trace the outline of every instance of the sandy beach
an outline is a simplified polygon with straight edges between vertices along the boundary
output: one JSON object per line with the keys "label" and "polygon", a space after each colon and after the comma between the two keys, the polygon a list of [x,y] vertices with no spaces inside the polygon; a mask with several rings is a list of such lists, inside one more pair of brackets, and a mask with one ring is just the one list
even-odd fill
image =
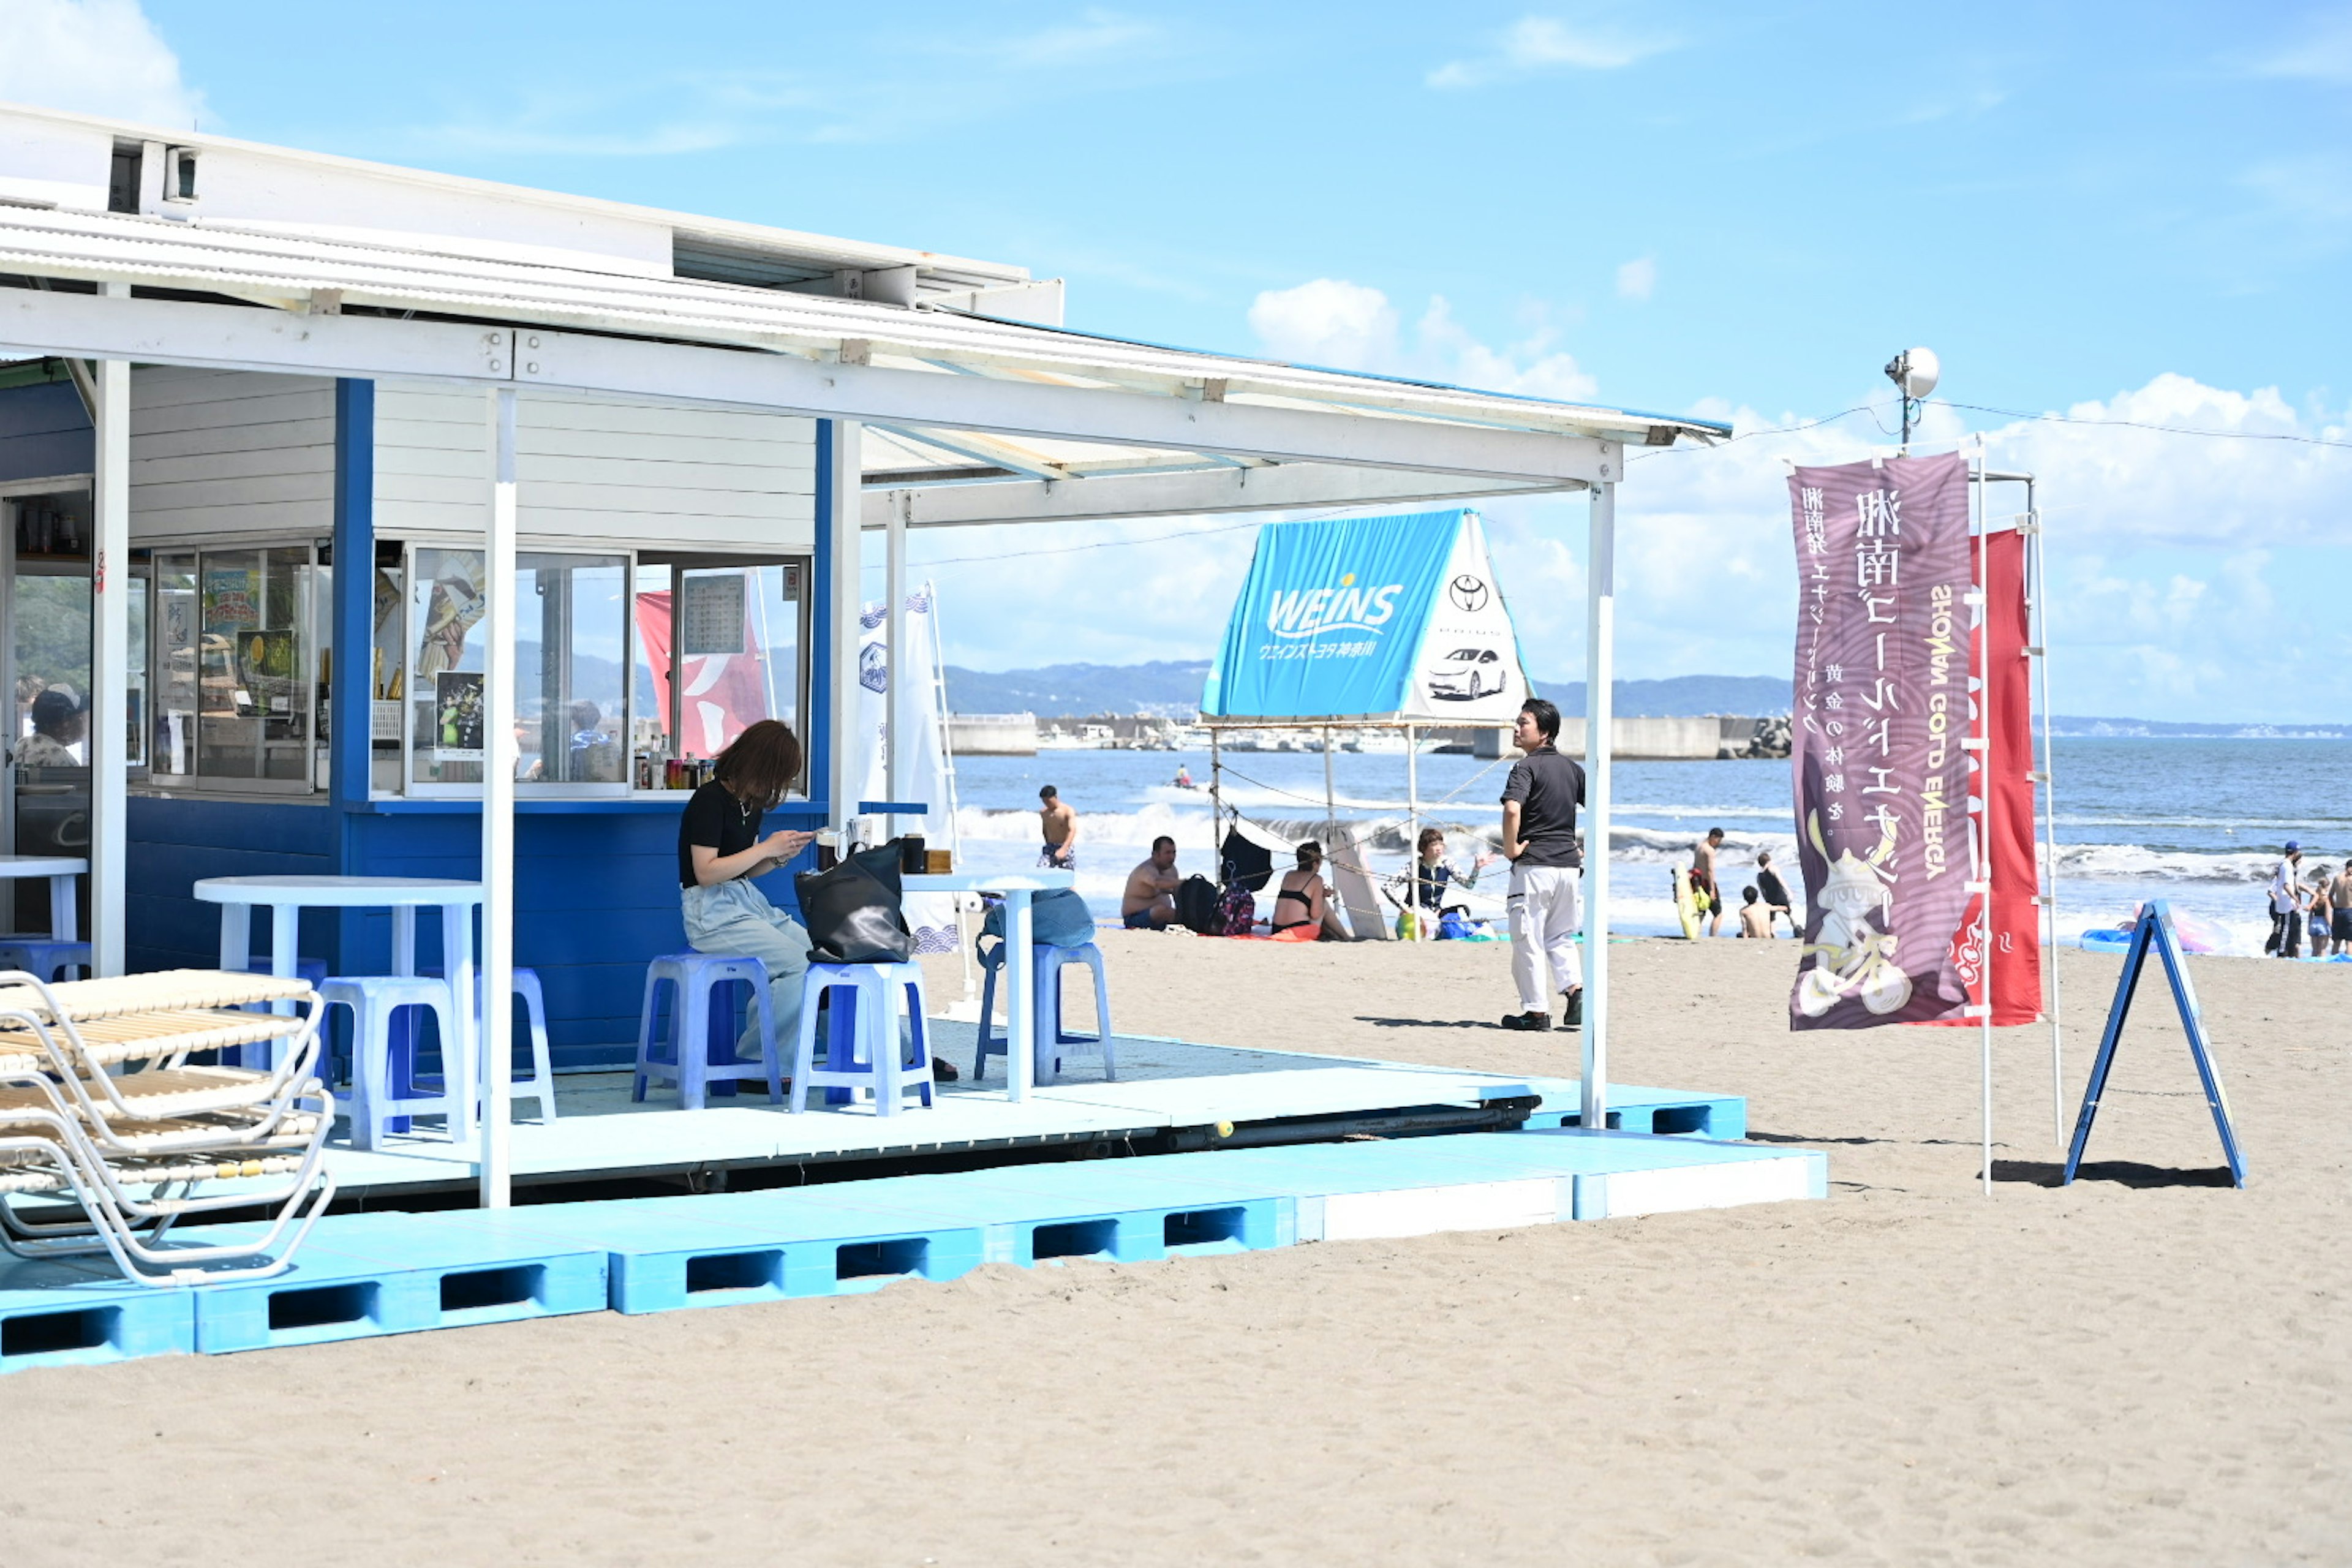
{"label": "sandy beach", "polygon": [[[1920,1029],[1791,1037],[1781,1014],[1792,945],[1643,942],[1617,946],[1616,1080],[1746,1093],[1755,1136],[1831,1152],[1830,1201],[1131,1266],[1004,1268],[866,1296],[629,1319],[609,1314],[297,1350],[20,1373],[4,1390],[32,1465],[0,1506],[0,1560],[15,1565],[96,1563],[2338,1563],[2352,1557],[2352,1262],[2345,1249],[2352,970],[2231,960],[2194,961],[2252,1176],[2243,1193],[2216,1184],[2219,1148],[2160,983],[2144,990],[2091,1151],[2093,1180],[2058,1189],[2045,1030],[2000,1038],[1998,1191],[1978,1191],[1976,1035]],[[1109,933],[1122,1028],[1227,1043],[1519,1070],[1574,1071],[1577,1037],[1502,1033],[1508,962],[1500,945],[1297,947]],[[2070,1100],[2095,1046],[2118,961],[2063,952]]]}

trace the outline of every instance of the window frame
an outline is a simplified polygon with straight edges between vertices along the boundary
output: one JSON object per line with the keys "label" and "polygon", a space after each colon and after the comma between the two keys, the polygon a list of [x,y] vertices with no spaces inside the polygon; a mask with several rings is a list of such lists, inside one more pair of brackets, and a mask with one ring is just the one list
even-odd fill
{"label": "window frame", "polygon": [[[812,647],[814,555],[810,552],[639,550],[604,547],[572,538],[526,539],[518,540],[518,554],[620,557],[624,589],[622,778],[608,782],[514,781],[518,801],[607,801],[672,797],[679,792],[665,788],[657,773],[649,790],[636,786],[634,734],[638,713],[635,671],[642,650],[635,611],[638,572],[649,567],[668,572],[673,670],[664,729],[674,743],[679,731],[679,691],[675,671],[678,614],[684,572],[701,569],[798,567],[799,587],[795,601],[794,717],[804,721],[813,680]],[[370,801],[481,799],[482,783],[421,783],[415,780],[413,668],[416,634],[415,553],[420,548],[481,552],[477,541],[437,534],[381,535],[376,542],[399,546],[402,576],[401,645],[404,670],[397,789],[384,790],[373,786],[374,753],[371,745]],[[803,773],[786,797],[809,798],[805,748]]]}
{"label": "window frame", "polygon": [[[321,592],[328,552],[315,537],[267,537],[140,542],[134,552],[133,573],[144,578],[147,658],[145,667],[146,733],[143,765],[134,763],[130,776],[152,792],[184,795],[316,796],[328,787],[321,776],[326,754],[318,722],[321,656],[331,638],[331,591]],[[305,551],[308,579],[301,682],[303,776],[298,780],[210,775],[203,771],[201,699],[203,658],[201,613],[195,618],[194,671],[200,704],[188,742],[191,770],[184,774],[156,769],[154,729],[169,676],[158,665],[170,655],[162,639],[163,595],[156,585],[160,560],[187,555],[194,562],[191,591],[202,599],[206,555],[278,551]]]}

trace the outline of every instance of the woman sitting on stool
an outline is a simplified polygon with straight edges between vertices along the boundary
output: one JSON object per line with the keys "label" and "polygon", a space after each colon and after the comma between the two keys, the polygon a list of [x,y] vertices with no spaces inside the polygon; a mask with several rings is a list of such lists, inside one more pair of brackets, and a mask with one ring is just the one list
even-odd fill
{"label": "woman sitting on stool", "polygon": [[1316,937],[1293,940],[1349,940],[1349,933],[1328,904],[1327,886],[1320,874],[1323,857],[1318,842],[1308,839],[1297,847],[1297,869],[1284,876],[1275,899],[1270,930],[1276,934],[1302,927],[1318,927]]}
{"label": "woman sitting on stool", "polygon": [[[802,766],[802,747],[789,728],[779,721],[764,720],[751,724],[716,761],[712,780],[693,792],[682,816],[677,843],[682,910],[688,943],[699,952],[758,957],[766,968],[779,1048],[788,1053],[798,1031],[803,974],[809,963],[810,941],[803,927],[772,905],[751,879],[793,860],[815,839],[813,832],[785,830],[761,837],[761,817],[779,804]],[[756,1010],[737,1044],[738,1059],[756,1060],[760,1055]]]}

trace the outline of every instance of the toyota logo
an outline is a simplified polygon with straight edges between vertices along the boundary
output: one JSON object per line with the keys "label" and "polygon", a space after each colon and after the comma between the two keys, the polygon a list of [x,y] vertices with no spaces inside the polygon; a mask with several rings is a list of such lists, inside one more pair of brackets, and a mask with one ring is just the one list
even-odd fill
{"label": "toyota logo", "polygon": [[1484,609],[1488,603],[1490,593],[1488,585],[1475,574],[1464,574],[1454,577],[1449,584],[1449,595],[1458,608],[1466,613],[1475,613]]}

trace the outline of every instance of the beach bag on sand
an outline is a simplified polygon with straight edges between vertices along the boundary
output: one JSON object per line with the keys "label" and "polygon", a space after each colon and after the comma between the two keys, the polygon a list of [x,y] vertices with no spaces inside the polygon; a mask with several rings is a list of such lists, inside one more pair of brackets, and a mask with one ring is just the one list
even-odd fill
{"label": "beach bag on sand", "polygon": [[820,963],[902,963],[911,957],[913,938],[902,913],[899,850],[894,844],[855,852],[826,871],[797,874],[793,880],[803,924],[811,941],[811,959]]}
{"label": "beach bag on sand", "polygon": [[1216,935],[1246,935],[1255,921],[1255,901],[1251,889],[1244,885],[1236,883],[1224,890],[1219,903],[1220,923]]}
{"label": "beach bag on sand", "polygon": [[[1033,944],[1067,949],[1084,946],[1094,940],[1095,923],[1091,910],[1076,890],[1064,889],[1037,893],[1031,899]],[[1004,909],[1002,900],[991,903],[974,943],[976,956],[986,968],[994,969],[1002,966],[1004,934]]]}
{"label": "beach bag on sand", "polygon": [[1175,894],[1176,920],[1196,934],[1213,936],[1222,934],[1223,930],[1223,914],[1217,887],[1203,876],[1195,874],[1185,879]]}

